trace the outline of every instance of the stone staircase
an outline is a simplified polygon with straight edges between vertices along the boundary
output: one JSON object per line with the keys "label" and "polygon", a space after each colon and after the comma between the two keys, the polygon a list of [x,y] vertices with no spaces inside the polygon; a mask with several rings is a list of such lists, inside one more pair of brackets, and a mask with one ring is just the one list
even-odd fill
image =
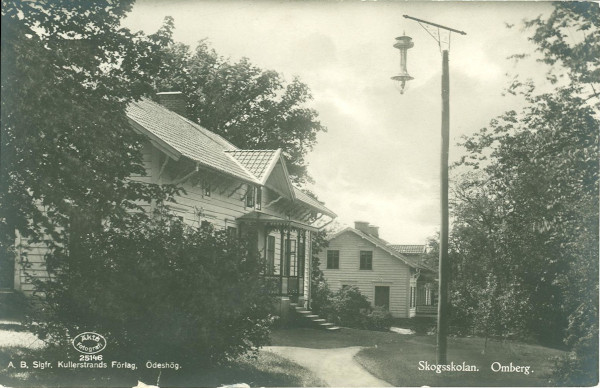
{"label": "stone staircase", "polygon": [[299,319],[305,323],[309,323],[311,326],[330,331],[335,332],[341,330],[341,328],[329,322],[315,314],[311,311],[304,308],[295,303],[291,303],[290,306],[300,318]]}

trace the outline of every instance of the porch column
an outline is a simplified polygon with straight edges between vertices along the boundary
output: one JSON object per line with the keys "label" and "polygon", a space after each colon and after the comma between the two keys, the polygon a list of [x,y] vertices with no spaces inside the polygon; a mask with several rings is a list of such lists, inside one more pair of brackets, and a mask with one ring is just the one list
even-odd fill
{"label": "porch column", "polygon": [[308,260],[308,265],[305,265],[305,300],[306,300],[305,304],[306,309],[311,307],[311,300],[312,296],[311,293],[312,281],[311,277],[312,271],[312,232],[308,231],[309,240],[305,249]]}
{"label": "porch column", "polygon": [[[285,259],[286,265],[286,276],[290,277],[291,273],[291,254],[290,249],[291,251],[290,232],[290,228],[288,225],[287,233],[287,237],[285,249],[286,249],[286,255]],[[289,288],[289,279],[288,281],[288,290]],[[288,242],[290,245],[290,247],[287,246]]]}
{"label": "porch column", "polygon": [[280,277],[279,288],[279,294],[283,294],[283,281],[284,259],[284,243],[285,245],[284,236],[284,229],[282,226],[280,229],[280,264],[279,273]]}

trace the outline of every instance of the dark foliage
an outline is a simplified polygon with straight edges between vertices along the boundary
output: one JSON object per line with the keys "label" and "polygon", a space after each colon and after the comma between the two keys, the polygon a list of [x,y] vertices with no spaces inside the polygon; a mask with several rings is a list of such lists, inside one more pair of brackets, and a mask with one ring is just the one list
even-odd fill
{"label": "dark foliage", "polygon": [[106,1],[82,2],[61,0],[33,2],[2,0],[2,44],[0,200],[0,253],[3,260],[10,260],[14,253],[15,229],[30,242],[51,241],[51,245],[59,245],[65,241],[62,232],[67,227],[74,213],[85,214],[90,220],[138,209],[140,204],[165,197],[167,193],[158,186],[125,179],[133,174],[145,174],[141,154],[140,137],[131,130],[125,114],[126,103],[151,90],[150,74],[156,72],[160,61],[157,43],[150,39],[120,27],[120,21],[131,8],[133,1]]}
{"label": "dark foliage", "polygon": [[258,253],[251,250],[250,240],[257,236],[249,236],[247,241],[233,238],[224,231],[214,231],[210,226],[199,229],[186,227],[178,220],[163,217],[124,229],[114,224],[108,228],[78,235],[78,241],[70,244],[70,251],[53,254],[52,281],[38,283],[36,289],[46,295],[39,301],[43,307],[38,317],[34,316],[29,328],[40,337],[56,345],[65,345],[79,332],[92,331],[104,335],[109,343],[106,354],[116,356],[128,355],[129,359],[194,361],[215,363],[228,360],[266,343],[271,322],[272,300],[261,276],[263,265]]}
{"label": "dark foliage", "polygon": [[346,286],[333,293],[327,288],[327,293],[328,299],[324,301],[320,307],[319,314],[330,320],[334,323],[346,327],[373,330],[387,331],[391,327],[393,320],[390,312],[379,306],[373,307],[366,297],[360,291],[356,286]]}
{"label": "dark foliage", "polygon": [[171,39],[174,23],[172,18],[168,17],[158,35],[162,41],[164,62],[156,78],[155,91],[182,91],[187,101],[187,117],[199,123],[208,129],[222,136],[241,149],[282,149],[288,163],[287,167],[292,178],[297,183],[303,183],[309,179],[305,157],[315,144],[317,134],[327,129],[319,122],[317,111],[306,106],[312,98],[309,88],[296,77],[288,84],[280,73],[270,70],[263,70],[255,66],[246,58],[234,62],[221,56],[202,39],[193,51],[187,46],[180,43],[174,43]]}
{"label": "dark foliage", "polygon": [[332,295],[328,285],[325,280],[324,275],[321,269],[321,265],[319,257],[319,253],[324,249],[328,247],[327,233],[324,229],[313,235],[312,244],[311,271],[311,309],[318,314],[327,306]]}
{"label": "dark foliage", "polygon": [[[532,41],[536,43],[545,63],[562,68],[549,70],[548,77],[553,83],[562,69],[564,83],[548,93],[536,94],[536,86],[531,82],[514,81],[508,92],[521,95],[527,104],[520,112],[510,111],[491,121],[490,125],[463,142],[467,154],[458,165],[461,177],[454,186],[454,219],[451,241],[452,274],[451,299],[454,325],[474,328],[478,333],[491,336],[531,338],[554,347],[565,343],[572,353],[556,366],[553,384],[595,385],[598,380],[598,236],[599,200],[598,183],[599,138],[598,97],[595,87],[599,80],[598,73],[597,39],[599,32],[598,6],[594,3],[555,3],[555,9],[548,19],[539,18],[525,23],[535,31]],[[582,32],[583,41],[568,37],[574,30]]]}

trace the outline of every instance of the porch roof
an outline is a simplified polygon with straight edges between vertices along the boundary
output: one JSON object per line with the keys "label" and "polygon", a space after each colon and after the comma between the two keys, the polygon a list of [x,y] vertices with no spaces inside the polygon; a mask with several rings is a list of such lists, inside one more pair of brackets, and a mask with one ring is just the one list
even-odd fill
{"label": "porch roof", "polygon": [[253,211],[237,218],[240,221],[244,221],[266,225],[273,226],[283,226],[297,228],[315,232],[319,230],[318,228],[308,224],[297,221],[287,219],[268,214],[258,211]]}

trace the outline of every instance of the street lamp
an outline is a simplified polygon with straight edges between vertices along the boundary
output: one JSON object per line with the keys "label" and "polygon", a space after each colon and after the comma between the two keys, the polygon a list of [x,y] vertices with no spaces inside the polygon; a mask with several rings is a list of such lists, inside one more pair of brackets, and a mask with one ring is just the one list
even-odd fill
{"label": "street lamp", "polygon": [[397,87],[401,94],[403,94],[405,89],[405,85],[407,81],[414,79],[413,77],[408,74],[407,67],[407,50],[413,47],[414,45],[411,38],[405,35],[396,38],[396,42],[393,47],[397,48],[400,52],[400,74],[390,78],[395,81],[397,85]]}
{"label": "street lamp", "polygon": [[[449,271],[448,254],[449,215],[448,208],[448,167],[449,145],[449,60],[448,55],[450,43],[450,34],[454,32],[466,36],[465,32],[405,15],[403,17],[416,21],[437,41],[442,53],[442,121],[441,135],[442,139],[440,175],[441,183],[441,216],[439,266],[439,283],[436,356],[437,364],[447,364],[447,351],[448,305],[447,296]],[[401,74],[391,79],[400,82],[402,95],[406,81],[413,79],[406,70],[406,53],[408,49],[414,46],[410,37],[403,36],[395,39],[399,41],[393,46],[399,49],[401,55],[400,62]],[[443,42],[440,33],[440,29],[448,32],[448,42]],[[448,49],[442,49],[442,43],[447,43]],[[432,27],[437,29],[437,35],[431,32]]]}

